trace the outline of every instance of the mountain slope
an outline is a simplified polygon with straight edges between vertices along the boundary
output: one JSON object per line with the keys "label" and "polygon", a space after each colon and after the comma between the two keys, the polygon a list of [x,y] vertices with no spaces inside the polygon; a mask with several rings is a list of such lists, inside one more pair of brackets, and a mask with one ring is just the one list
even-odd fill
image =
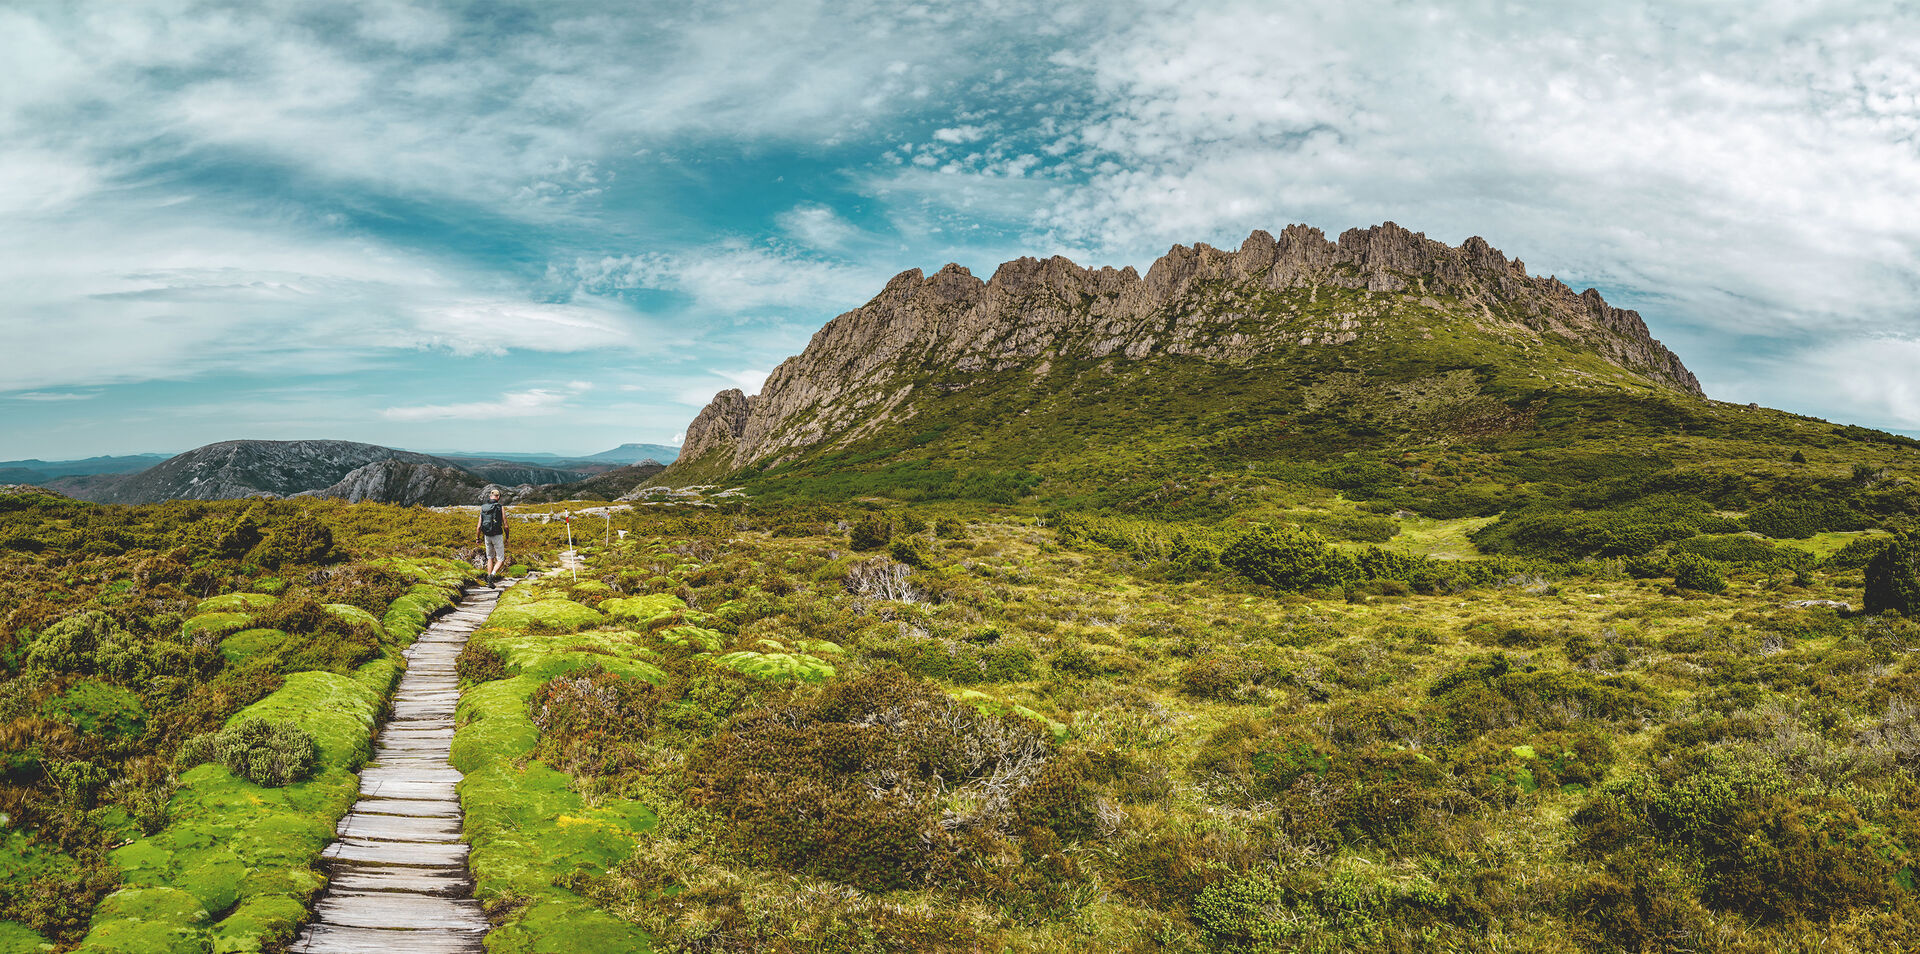
{"label": "mountain slope", "polygon": [[1334,494],[1436,517],[1491,516],[1546,496],[1577,510],[1589,494],[1689,493],[1732,507],[1749,494],[1810,494],[1858,466],[1904,466],[1920,444],[1890,435],[1706,398],[1682,361],[1650,336],[1640,316],[1526,271],[1476,238],[1454,249],[1388,224],[1326,241],[1318,231],[1295,225],[1276,239],[1258,231],[1236,252],[1178,246],[1140,278],[1130,270],[1082,269],[1063,259],[1010,261],[984,284],[959,267],[898,275],[873,301],[823,326],[803,353],[780,365],[756,397],[725,390],[689,425],[682,455],[653,484],[745,483],[753,496],[947,498],[1116,508],[1200,517]]}
{"label": "mountain slope", "polygon": [[213,443],[174,457],[105,488],[93,500],[112,503],[145,503],[173,499],[222,499],[264,494],[281,496],[328,487],[344,479],[350,473],[374,461],[397,460],[428,466],[441,463],[428,455],[349,441],[319,440],[273,441],[238,440]]}
{"label": "mountain slope", "polygon": [[1480,368],[1481,382],[1521,385],[1588,384],[1698,396],[1698,382],[1676,356],[1652,338],[1637,313],[1611,307],[1592,289],[1578,295],[1553,278],[1536,278],[1476,237],[1456,249],[1388,223],[1327,241],[1318,230],[1294,225],[1275,237],[1255,231],[1236,252],[1178,245],[1141,277],[1131,269],[1084,269],[1062,258],[1009,261],[984,283],[954,264],[927,278],[916,269],[897,276],[868,304],[828,322],[802,353],[776,369],[756,397],[722,391],[689,427],[682,453],[665,478],[710,477],[758,464],[779,464],[824,447],[844,446],[884,425],[921,414],[944,398],[1019,372],[1035,396],[1087,384],[1076,376],[1091,365],[1104,377],[1150,375],[1174,366],[1349,371],[1411,383],[1431,374]]}
{"label": "mountain slope", "polygon": [[668,445],[641,443],[627,443],[610,450],[591,455],[583,459],[631,465],[649,460],[662,463],[671,463],[679,456],[680,448]]}

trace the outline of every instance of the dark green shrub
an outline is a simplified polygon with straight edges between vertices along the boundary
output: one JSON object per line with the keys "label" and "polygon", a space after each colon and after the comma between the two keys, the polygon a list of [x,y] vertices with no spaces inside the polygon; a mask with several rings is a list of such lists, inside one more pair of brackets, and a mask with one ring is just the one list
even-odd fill
{"label": "dark green shrub", "polygon": [[1727,588],[1727,582],[1718,562],[1690,553],[1678,553],[1670,559],[1669,566],[1673,576],[1674,585],[1678,588],[1708,593],[1721,593]]}
{"label": "dark green shrub", "polygon": [[1351,560],[1328,546],[1312,533],[1288,527],[1261,525],[1249,530],[1233,540],[1220,555],[1221,563],[1252,582],[1286,591],[1339,586],[1354,580],[1356,573]]}
{"label": "dark green shrub", "polygon": [[1679,541],[1671,545],[1670,552],[1677,554],[1684,553],[1723,563],[1772,563],[1780,556],[1780,548],[1769,541],[1743,535],[1727,536],[1702,536]]}
{"label": "dark green shrub", "polygon": [[1747,529],[1778,539],[1805,539],[1819,532],[1863,529],[1871,523],[1845,504],[1832,500],[1791,498],[1772,501],[1752,510],[1744,521]]}
{"label": "dark green shrub", "polygon": [[1866,565],[1864,599],[1866,612],[1878,614],[1890,610],[1911,618],[1920,617],[1920,543],[1910,537],[1903,537],[1889,544]]}
{"label": "dark green shrub", "polygon": [[318,762],[318,749],[312,736],[294,723],[246,719],[219,732],[195,736],[181,746],[176,760],[182,768],[208,762],[223,765],[236,776],[265,787],[279,787],[310,777]]}
{"label": "dark green shrub", "polygon": [[175,642],[129,632],[104,611],[92,610],[63,619],[42,632],[25,654],[24,669],[44,673],[68,673],[98,675],[131,686],[142,685],[160,676],[184,677],[205,671],[218,664],[210,651],[199,651]]}
{"label": "dark green shrub", "polygon": [[1863,570],[1872,560],[1894,542],[1892,538],[1877,535],[1864,537],[1850,541],[1842,548],[1829,556],[1824,562],[1825,567],[1836,570]]}
{"label": "dark green shrub", "polygon": [[1182,690],[1197,697],[1236,701],[1245,701],[1257,695],[1259,686],[1269,675],[1268,667],[1254,660],[1228,654],[1211,653],[1194,659],[1181,669],[1179,679]]}
{"label": "dark green shrub", "polygon": [[456,675],[462,683],[472,685],[507,678],[512,675],[505,656],[490,645],[470,639],[456,658]]}
{"label": "dark green shrub", "polygon": [[314,565],[328,562],[334,555],[334,540],[331,530],[323,523],[301,517],[289,520],[268,533],[252,555],[253,561],[270,570],[277,570],[290,565]]}
{"label": "dark green shrub", "polygon": [[871,551],[888,547],[893,538],[893,524],[891,518],[885,514],[872,514],[855,524],[849,532],[849,546],[856,551]]}
{"label": "dark green shrub", "polygon": [[609,775],[638,763],[636,748],[649,733],[664,693],[655,685],[614,674],[592,664],[549,680],[536,689],[528,705],[533,723],[541,730],[540,758],[574,776]]}

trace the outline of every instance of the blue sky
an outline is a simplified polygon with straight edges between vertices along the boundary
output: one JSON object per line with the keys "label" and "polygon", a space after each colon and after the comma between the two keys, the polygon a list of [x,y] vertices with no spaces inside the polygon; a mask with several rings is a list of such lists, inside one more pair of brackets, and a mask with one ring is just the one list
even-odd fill
{"label": "blue sky", "polygon": [[79,3],[12,0],[0,15],[0,459],[179,450],[229,438],[345,438],[416,448],[592,453],[628,441],[671,442],[716,389],[757,383],[828,319],[865,301],[895,272],[958,261],[980,274],[1025,253],[1143,268],[1175,242],[1235,246],[1251,230],[1304,222],[1333,233],[1390,219],[1453,245],[1478,234],[1531,268],[1636,309],[1718,397],[1914,433],[1920,424],[1920,15],[1904,3],[1014,3]]}

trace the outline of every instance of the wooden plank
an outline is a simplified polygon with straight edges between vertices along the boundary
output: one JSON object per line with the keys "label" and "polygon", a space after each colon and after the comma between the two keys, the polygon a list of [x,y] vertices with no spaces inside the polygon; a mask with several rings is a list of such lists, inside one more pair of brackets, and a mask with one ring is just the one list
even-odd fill
{"label": "wooden plank", "polygon": [[484,932],[488,926],[478,903],[470,899],[456,899],[415,895],[409,893],[332,891],[314,909],[318,923],[337,926],[375,928],[403,925],[411,929],[451,929]]}
{"label": "wooden plank", "polygon": [[463,868],[411,868],[388,866],[368,866],[341,863],[339,869],[331,874],[328,891],[386,891],[435,896],[466,897],[471,891],[471,881]]}
{"label": "wooden plank", "polygon": [[293,954],[394,954],[401,951],[410,954],[474,954],[485,951],[481,941],[484,932],[453,930],[401,930],[311,925],[289,950]]}
{"label": "wooden plank", "polygon": [[461,822],[459,818],[363,814],[356,812],[343,818],[337,827],[338,836],[350,838],[415,841],[458,841],[461,833]]}
{"label": "wooden plank", "polygon": [[457,817],[461,814],[457,798],[441,799],[414,799],[363,797],[352,806],[355,813],[421,817]]}
{"label": "wooden plank", "polygon": [[333,860],[388,865],[423,867],[464,865],[469,847],[459,842],[440,844],[408,842],[389,842],[354,839],[343,839],[333,843],[323,853],[322,857]]}

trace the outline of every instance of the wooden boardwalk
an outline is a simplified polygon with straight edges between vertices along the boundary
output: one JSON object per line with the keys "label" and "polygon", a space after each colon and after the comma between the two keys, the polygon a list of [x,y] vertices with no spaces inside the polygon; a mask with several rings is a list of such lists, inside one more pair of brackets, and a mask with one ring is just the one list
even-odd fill
{"label": "wooden boardwalk", "polygon": [[491,587],[470,590],[455,609],[432,624],[406,653],[409,661],[394,696],[393,717],[378,737],[372,760],[362,769],[359,800],[338,825],[339,839],[323,852],[331,882],[316,901],[314,917],[287,950],[304,954],[385,954],[392,952],[459,954],[483,951],[482,940],[489,926],[476,900],[466,865],[467,845],[461,841],[462,813],[454,787],[462,776],[448,763],[458,691],[455,661],[470,635],[492,612],[500,591]]}

